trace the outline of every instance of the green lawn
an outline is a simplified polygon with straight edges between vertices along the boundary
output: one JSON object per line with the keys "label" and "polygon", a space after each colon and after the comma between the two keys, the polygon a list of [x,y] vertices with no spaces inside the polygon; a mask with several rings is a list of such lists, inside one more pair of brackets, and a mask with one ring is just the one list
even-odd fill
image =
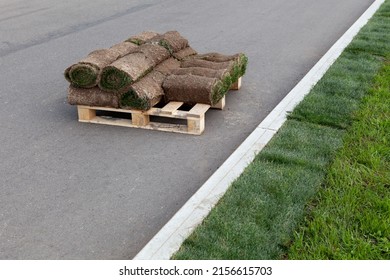
{"label": "green lawn", "polygon": [[[388,79],[389,73],[386,67],[386,57],[390,57],[390,1],[387,0],[312,90],[290,115],[288,120],[270,142],[233,184],[204,221],[183,244],[179,251],[174,255],[173,259],[221,259],[342,258],[352,259],[389,258],[389,215],[389,127],[388,102],[382,93],[388,84],[381,85],[381,81]],[[363,126],[369,114],[377,112],[377,116]],[[357,188],[354,178],[363,184]],[[348,155],[359,157],[354,162]],[[352,161],[353,165],[347,165],[344,160]],[[367,152],[362,150],[370,142]],[[332,234],[331,241],[324,238]],[[358,252],[356,248],[367,248]],[[318,242],[320,249],[313,246]],[[354,225],[353,229],[344,225]],[[330,213],[337,212],[337,216]],[[371,98],[377,101],[372,103]]]}
{"label": "green lawn", "polygon": [[390,60],[386,61],[381,73],[376,77],[376,82],[369,95],[365,98],[352,126],[348,131],[344,140],[343,148],[339,151],[328,172],[324,187],[320,191],[316,199],[311,203],[316,207],[308,210],[305,222],[295,235],[295,240],[287,254],[290,259],[390,259]]}

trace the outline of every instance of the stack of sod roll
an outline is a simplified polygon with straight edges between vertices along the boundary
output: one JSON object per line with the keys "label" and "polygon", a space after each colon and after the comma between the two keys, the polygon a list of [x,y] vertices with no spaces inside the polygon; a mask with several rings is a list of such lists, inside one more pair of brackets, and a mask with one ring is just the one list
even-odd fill
{"label": "stack of sod roll", "polygon": [[230,56],[214,53],[200,55],[189,46],[188,40],[183,37],[176,31],[169,31],[163,34],[147,31],[131,37],[125,41],[109,48],[93,51],[83,59],[67,68],[64,73],[66,78],[70,83],[68,94],[68,102],[73,105],[82,105],[143,110],[148,110],[159,102],[180,101],[190,105],[201,103],[213,105],[219,102],[234,82],[246,72],[247,58],[243,53]]}

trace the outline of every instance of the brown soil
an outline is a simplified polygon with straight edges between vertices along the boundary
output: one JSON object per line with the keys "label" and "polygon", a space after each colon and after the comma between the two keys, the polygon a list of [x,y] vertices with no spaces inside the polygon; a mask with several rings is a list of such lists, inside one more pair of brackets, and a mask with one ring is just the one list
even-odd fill
{"label": "brown soil", "polygon": [[154,70],[159,72],[165,75],[167,75],[171,74],[173,70],[179,68],[180,66],[180,62],[174,58],[169,58],[156,66],[154,69]]}
{"label": "brown soil", "polygon": [[212,78],[222,79],[228,75],[230,74],[227,70],[223,69],[218,70],[206,68],[198,67],[189,67],[187,68],[180,68],[172,70],[172,74],[177,75],[194,75],[207,77]]}
{"label": "brown soil", "polygon": [[183,102],[189,105],[193,105],[197,103],[200,103],[213,105],[213,98],[214,92],[220,83],[219,79],[200,76],[190,75],[170,75],[164,80],[163,86],[165,93],[165,102],[174,101],[178,101]]}
{"label": "brown soil", "polygon": [[116,44],[109,48],[110,51],[114,51],[118,53],[118,58],[122,57],[127,54],[131,53],[137,50],[138,46],[138,45],[135,44],[130,42],[122,42],[117,44]]}
{"label": "brown soil", "polygon": [[154,66],[169,58],[170,54],[168,50],[167,50],[163,47],[159,45],[147,44],[143,44],[135,51],[145,54],[146,57],[153,62]]}
{"label": "brown soil", "polygon": [[159,34],[153,31],[145,31],[141,33],[130,37],[130,38],[125,41],[130,42],[137,44],[137,45],[141,45],[145,43],[147,41],[153,38],[154,37],[158,36]]}
{"label": "brown soil", "polygon": [[117,94],[104,92],[100,88],[96,87],[87,89],[79,88],[74,87],[70,85],[68,91],[68,100],[69,104],[74,105],[84,105],[91,106],[106,107],[119,108],[119,98]]}
{"label": "brown soil", "polygon": [[148,74],[142,79],[131,86],[130,90],[123,94],[120,103],[120,107],[128,109],[148,110],[159,102],[160,102],[164,93],[162,86],[162,84],[165,78],[165,75],[157,71],[153,71]]}
{"label": "brown soil", "polygon": [[213,52],[213,53],[200,54],[195,56],[194,58],[196,59],[200,59],[215,62],[220,62],[233,61],[237,60],[240,56],[240,54],[229,55],[225,55],[218,53]]}
{"label": "brown soil", "polygon": [[173,57],[179,60],[182,60],[189,57],[197,54],[197,53],[193,48],[189,47],[187,47],[177,52],[173,53]]}
{"label": "brown soil", "polygon": [[221,62],[214,62],[201,59],[190,59],[192,58],[184,60],[180,63],[182,68],[195,67],[199,67],[212,69],[219,70],[224,69],[229,71],[233,68],[234,64],[235,63],[231,61]]}

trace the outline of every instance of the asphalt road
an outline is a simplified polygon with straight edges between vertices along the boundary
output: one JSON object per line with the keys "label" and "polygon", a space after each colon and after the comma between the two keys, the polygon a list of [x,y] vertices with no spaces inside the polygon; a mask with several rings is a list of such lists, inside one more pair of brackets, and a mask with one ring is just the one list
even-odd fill
{"label": "asphalt road", "polygon": [[[241,1],[205,0],[138,0],[96,1],[2,0],[0,4],[0,205],[0,259],[128,259],[133,257],[195,192],[333,44],[371,4],[374,0],[245,0]],[[216,51],[228,54],[245,51],[249,58],[249,66],[240,91],[228,93],[225,111],[211,110],[206,114],[206,131],[201,137],[137,129],[78,123],[76,109],[66,103],[67,83],[63,77],[63,69],[96,48],[108,47],[144,30],[166,31],[177,30],[189,39],[192,46],[200,52]]]}

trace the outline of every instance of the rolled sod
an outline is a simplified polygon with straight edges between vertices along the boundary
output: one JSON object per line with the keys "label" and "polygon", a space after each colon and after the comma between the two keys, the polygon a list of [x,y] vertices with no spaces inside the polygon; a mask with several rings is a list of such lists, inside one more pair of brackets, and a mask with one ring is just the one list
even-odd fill
{"label": "rolled sod", "polygon": [[196,103],[200,103],[214,105],[220,100],[223,95],[220,90],[223,90],[223,84],[219,79],[193,75],[174,75],[170,75],[164,80],[163,87],[165,94],[165,102],[174,101],[179,101],[189,105],[195,105]]}
{"label": "rolled sod", "polygon": [[101,89],[97,87],[90,88],[84,89],[86,88],[78,88],[70,85],[68,89],[68,94],[67,99],[69,104],[74,105],[82,105],[91,106],[104,107],[119,108],[119,98],[118,94],[105,92],[101,90]]}
{"label": "rolled sod", "polygon": [[161,35],[157,36],[146,42],[147,43],[153,44],[157,44],[162,46],[165,48],[172,54],[188,47],[189,47],[188,40],[182,36],[181,35],[178,31],[169,31]]}
{"label": "rolled sod", "polygon": [[132,84],[152,70],[156,65],[170,57],[169,52],[164,48],[162,46],[149,44],[145,44],[138,47],[136,51],[120,58],[111,64],[103,68],[99,82],[99,86],[101,89],[106,91],[121,92],[125,90]]}
{"label": "rolled sod", "polygon": [[[227,69],[217,69],[219,70],[214,69],[198,67],[190,67],[186,68],[182,68],[174,69],[172,70],[172,74],[177,75],[194,75],[206,77],[211,78],[216,78],[222,81],[222,87],[220,91],[221,97],[229,90],[232,84],[232,79],[230,73]],[[214,98],[220,99],[220,97],[216,97]]]}
{"label": "rolled sod", "polygon": [[165,75],[157,71],[152,71],[136,83],[132,84],[129,90],[122,94],[120,100],[120,107],[126,109],[132,109],[141,110],[145,111],[148,110],[159,102],[160,102],[164,94],[162,86],[163,82],[165,78]]}
{"label": "rolled sod", "polygon": [[226,69],[217,69],[219,70],[214,69],[199,67],[190,67],[186,68],[182,68],[174,69],[172,70],[172,74],[177,75],[194,75],[207,77],[212,78],[222,79],[228,75],[229,75],[229,71]]}
{"label": "rolled sod", "polygon": [[154,66],[169,58],[170,54],[168,50],[163,47],[159,45],[148,44],[144,44],[139,47],[136,51],[144,54],[153,61]]}
{"label": "rolled sod", "polygon": [[225,55],[218,53],[213,52],[215,53],[210,53],[202,54],[194,56],[194,59],[199,59],[208,61],[213,62],[226,62],[230,61],[234,62],[234,66],[231,70],[232,81],[233,83],[237,81],[239,77],[243,76],[245,74],[248,61],[248,59],[246,55],[242,53],[238,53],[233,55]]}
{"label": "rolled sod", "polygon": [[194,57],[194,58],[199,59],[201,59],[209,61],[218,62],[235,61],[240,55],[241,54],[227,55],[221,54],[219,53],[213,52],[211,53],[199,54]]}
{"label": "rolled sod", "polygon": [[138,53],[132,53],[121,58],[109,65],[103,68],[99,82],[99,86],[102,90],[107,91],[114,92],[118,92],[122,91],[141,77],[151,70],[155,65],[152,59],[149,58],[143,53],[136,52]]}
{"label": "rolled sod", "polygon": [[110,64],[116,60],[120,57],[129,53],[133,51],[137,48],[137,45],[127,42],[122,42],[122,43],[115,45],[108,49],[104,49],[96,50],[87,55],[87,57],[81,60],[77,63],[72,65],[66,69],[64,74],[66,79],[74,86],[78,87],[87,88],[91,88],[97,85],[99,81],[100,75],[101,70],[106,66]]}
{"label": "rolled sod", "polygon": [[230,71],[232,70],[234,66],[234,62],[233,61],[219,62],[214,62],[201,59],[196,59],[188,58],[190,59],[183,60],[181,63],[181,68],[197,67],[206,68],[217,70],[226,70]]}
{"label": "rolled sod", "polygon": [[118,53],[118,57],[117,59],[124,56],[137,50],[138,46],[138,45],[135,44],[130,42],[121,42],[110,47],[109,49],[110,51],[114,51]]}
{"label": "rolled sod", "polygon": [[96,86],[98,82],[100,69],[96,65],[85,63],[78,63],[69,67],[65,70],[64,75],[67,81],[69,81],[72,85],[76,87],[89,88]]}
{"label": "rolled sod", "polygon": [[171,74],[174,69],[176,69],[180,68],[180,61],[176,60],[176,59],[171,57],[157,65],[154,69],[154,70],[159,72],[165,75],[167,75]]}
{"label": "rolled sod", "polygon": [[142,45],[143,44],[147,41],[159,35],[157,32],[151,31],[145,31],[141,33],[130,37],[130,38],[126,40],[126,42],[130,42],[138,45]]}
{"label": "rolled sod", "polygon": [[174,58],[179,59],[177,60],[182,60],[188,58],[197,54],[197,53],[194,49],[190,47],[187,47],[183,49],[176,52],[172,54]]}

